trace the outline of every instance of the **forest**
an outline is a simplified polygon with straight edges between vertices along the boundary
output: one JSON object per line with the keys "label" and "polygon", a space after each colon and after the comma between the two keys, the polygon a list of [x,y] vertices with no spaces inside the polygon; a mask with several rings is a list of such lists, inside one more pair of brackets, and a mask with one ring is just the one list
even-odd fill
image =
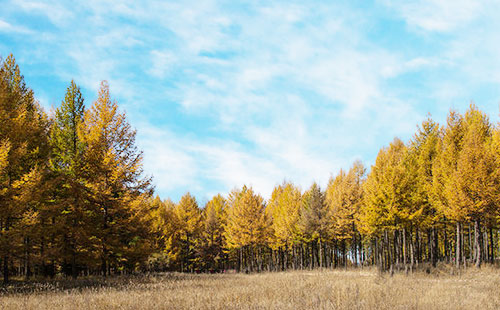
{"label": "forest", "polygon": [[110,93],[108,83],[103,80],[96,100],[88,105],[74,80],[70,82],[59,106],[52,113],[45,112],[24,80],[14,56],[0,60],[0,270],[5,284],[13,277],[28,279],[36,277],[107,275],[161,271],[200,272],[250,272],[375,266],[384,272],[412,271],[420,266],[431,267],[443,262],[458,268],[480,267],[484,263],[495,264],[500,248],[500,126],[491,122],[488,116],[472,103],[466,113],[450,110],[446,124],[438,124],[430,116],[418,126],[412,138],[406,142],[397,138],[380,150],[375,162],[369,169],[356,160],[348,170],[341,170],[332,177],[324,190],[317,183],[304,190],[289,181],[276,185],[267,201],[249,186],[234,189],[225,195],[218,194],[203,206],[188,192],[177,202],[155,196],[152,181],[143,171],[143,156],[135,142],[136,133]]}

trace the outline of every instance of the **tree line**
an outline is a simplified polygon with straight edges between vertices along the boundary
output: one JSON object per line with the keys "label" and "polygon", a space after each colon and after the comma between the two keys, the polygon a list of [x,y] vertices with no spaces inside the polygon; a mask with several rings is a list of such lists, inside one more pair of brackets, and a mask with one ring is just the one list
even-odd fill
{"label": "tree line", "polygon": [[44,112],[25,83],[12,54],[0,64],[0,260],[5,283],[11,275],[26,277],[63,275],[70,276],[150,271],[214,272],[232,269],[242,272],[279,271],[291,269],[352,267],[373,265],[383,270],[412,270],[422,265],[435,266],[440,262],[452,264],[459,268],[496,262],[500,244],[499,216],[500,178],[500,126],[493,124],[487,115],[472,104],[464,114],[450,110],[445,126],[438,124],[429,117],[420,125],[412,138],[406,143],[396,138],[386,147],[382,148],[369,171],[357,160],[348,171],[340,170],[322,190],[315,182],[306,191],[288,181],[277,185],[267,201],[250,187],[235,188],[225,196],[218,194],[201,207],[193,196],[187,192],[178,203],[154,197],[150,178],[144,177],[141,151],[135,146],[135,132],[110,96],[108,84],[103,81],[97,98],[87,110],[78,86],[72,80],[59,107],[50,115]]}
{"label": "tree line", "polygon": [[281,271],[290,269],[351,267],[373,265],[384,271],[404,270],[408,272],[420,266],[436,266],[439,261],[462,269],[472,265],[480,267],[483,262],[494,263],[498,257],[500,234],[498,227],[500,188],[500,126],[494,125],[486,114],[472,104],[464,114],[450,110],[445,126],[441,126],[429,117],[420,126],[407,144],[397,138],[380,150],[374,164],[369,171],[357,160],[348,171],[341,170],[330,180],[324,191],[315,183],[304,192],[291,182],[284,182],[275,187],[270,198],[266,201],[250,187],[232,190],[226,197],[217,194],[202,209],[188,192],[178,203],[156,197],[152,201],[156,248],[161,249],[148,258],[150,266],[159,270],[197,271],[235,269],[239,271]]}

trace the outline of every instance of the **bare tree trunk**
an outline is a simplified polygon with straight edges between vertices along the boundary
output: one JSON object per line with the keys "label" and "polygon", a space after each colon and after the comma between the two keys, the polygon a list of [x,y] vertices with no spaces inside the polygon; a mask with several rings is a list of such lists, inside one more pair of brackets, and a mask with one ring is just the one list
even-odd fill
{"label": "bare tree trunk", "polygon": [[415,250],[413,240],[413,231],[411,226],[410,228],[409,236],[410,238],[410,242],[409,240],[410,248],[410,271],[413,272],[413,270],[415,259]]}
{"label": "bare tree trunk", "polygon": [[307,245],[307,254],[306,259],[307,257],[307,263],[309,267],[309,270],[313,270],[315,268],[314,263],[314,245],[315,241],[310,241]]}
{"label": "bare tree trunk", "polygon": [[237,261],[238,268],[238,272],[240,272],[241,274],[242,270],[243,256],[243,251],[241,246],[239,249],[238,263]]}
{"label": "bare tree trunk", "polygon": [[393,260],[391,248],[387,230],[385,230],[385,245],[387,256],[387,261],[388,265],[387,265],[386,269],[390,269],[392,271]]}
{"label": "bare tree trunk", "polygon": [[439,247],[439,234],[436,227],[433,227],[432,231],[433,239],[433,253],[434,251],[433,258],[433,267],[436,267],[437,262],[440,258]]}
{"label": "bare tree trunk", "polygon": [[460,244],[461,246],[460,235],[461,237],[460,228],[460,224],[458,221],[456,224],[456,267],[459,268],[460,268],[460,263],[461,249]]}
{"label": "bare tree trunk", "polygon": [[405,271],[405,273],[408,273],[407,258],[408,251],[407,246],[406,232],[406,228],[404,227],[403,226],[402,234],[403,242],[402,240],[403,246],[403,250],[402,248],[403,256],[403,263]]}
{"label": "bare tree trunk", "polygon": [[416,259],[416,265],[418,268],[418,265],[421,261],[422,250],[421,247],[421,238],[418,227],[416,228],[415,237],[415,241]]}
{"label": "bare tree trunk", "polygon": [[[2,259],[3,263],[3,281],[4,285],[8,283],[9,281],[9,271],[8,264],[9,258],[8,251],[3,257]],[[7,217],[4,228],[7,236],[5,237],[9,238],[8,233],[9,235],[9,227],[10,225],[9,220]]]}
{"label": "bare tree trunk", "polygon": [[[448,242],[447,229],[446,224],[444,224],[443,231],[443,249],[444,247],[443,253],[443,257],[445,261],[449,263],[450,261],[451,253],[451,249],[449,252]],[[438,248],[439,250],[439,247]]]}
{"label": "bare tree trunk", "polygon": [[304,243],[301,243],[300,248],[300,269],[303,270],[304,268]]}
{"label": "bare tree trunk", "polygon": [[475,239],[476,257],[475,266],[478,268],[480,268],[482,262],[481,249],[481,241],[482,241],[480,221],[477,218],[474,223],[475,233]]}
{"label": "bare tree trunk", "polygon": [[482,259],[486,262],[489,262],[490,260],[489,256],[490,250],[489,252],[488,236],[488,232],[486,226],[485,228],[482,235],[484,247],[483,248],[483,253],[484,258]]}
{"label": "bare tree trunk", "polygon": [[472,230],[470,222],[468,225],[468,230],[469,244],[468,242],[469,248],[469,253],[468,257],[470,261],[475,260],[476,258],[476,254],[475,247],[473,247],[472,240]]}
{"label": "bare tree trunk", "polygon": [[319,254],[319,266],[321,270],[323,267],[323,263],[322,246],[322,242],[320,237],[319,239],[319,248],[318,252],[319,250],[318,256]]}
{"label": "bare tree trunk", "polygon": [[493,264],[494,262],[494,244],[493,233],[493,229],[491,226],[489,229],[490,251],[490,263]]}
{"label": "bare tree trunk", "polygon": [[467,266],[466,258],[465,249],[465,243],[464,226],[462,222],[460,225],[460,236],[461,240],[460,244],[461,250],[462,261],[464,268],[465,270]]}

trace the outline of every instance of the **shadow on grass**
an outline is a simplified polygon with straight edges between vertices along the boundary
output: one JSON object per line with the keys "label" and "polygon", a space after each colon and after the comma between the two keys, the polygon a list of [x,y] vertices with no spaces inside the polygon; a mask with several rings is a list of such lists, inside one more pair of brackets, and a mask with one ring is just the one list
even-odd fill
{"label": "shadow on grass", "polygon": [[153,274],[129,275],[110,276],[108,277],[94,276],[83,277],[76,279],[66,278],[44,279],[31,280],[25,281],[12,279],[7,285],[0,283],[0,296],[7,295],[47,293],[75,291],[96,291],[110,289],[116,290],[145,289],[155,283],[170,281],[181,281],[191,277],[193,275],[177,273],[157,273]]}

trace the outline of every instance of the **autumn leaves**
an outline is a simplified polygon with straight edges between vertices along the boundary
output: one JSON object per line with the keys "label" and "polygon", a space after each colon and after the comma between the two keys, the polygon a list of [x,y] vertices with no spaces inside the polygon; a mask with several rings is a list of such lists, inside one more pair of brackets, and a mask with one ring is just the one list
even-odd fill
{"label": "autumn leaves", "polygon": [[96,101],[86,110],[79,87],[72,81],[60,106],[50,116],[44,113],[25,84],[13,57],[9,56],[0,67],[0,257],[4,281],[8,282],[10,273],[29,277],[34,274],[52,276],[58,273],[67,275],[98,274],[104,275],[142,270],[213,271],[227,270],[252,271],[378,265],[382,270],[411,269],[422,264],[436,265],[439,261],[452,262],[458,267],[474,264],[479,267],[485,259],[493,263],[498,253],[498,227],[500,187],[500,129],[489,121],[489,117],[472,104],[464,115],[451,111],[444,127],[429,118],[423,122],[408,144],[398,139],[380,150],[374,165],[368,171],[361,162],[355,162],[348,171],[341,171],[331,179],[323,192],[316,183],[304,191],[290,181],[277,185],[267,201],[250,187],[235,188],[225,197],[219,194],[202,206],[188,193],[177,203],[152,197],[151,179],[143,177],[142,154],[135,144],[135,132],[110,96],[108,84],[103,81]]}
{"label": "autumn leaves", "polygon": [[[492,262],[497,255],[500,177],[499,129],[490,122],[487,116],[472,104],[464,115],[451,111],[444,127],[429,118],[425,120],[408,144],[396,138],[389,146],[381,149],[368,174],[362,163],[356,161],[348,172],[341,171],[331,179],[324,193],[315,183],[305,192],[289,181],[275,186],[271,198],[266,202],[250,188],[234,189],[225,200],[220,194],[203,209],[199,207],[195,217],[200,221],[198,233],[193,230],[189,234],[192,257],[174,255],[183,248],[174,249],[171,244],[183,235],[170,230],[165,236],[171,240],[165,244],[174,268],[179,262],[194,269],[205,269],[208,265],[242,270],[277,270],[374,264],[385,270],[403,269],[411,270],[424,262],[434,266],[440,261],[455,263],[457,267],[473,264],[479,266],[484,259]],[[207,232],[203,227],[217,232],[217,242],[210,242],[215,254],[206,259],[203,244],[207,242]],[[168,202],[173,210],[183,208],[184,197],[178,205]],[[175,212],[169,212],[172,217],[163,222],[177,222]],[[217,217],[211,208],[217,204]],[[191,227],[185,223],[178,227]]]}
{"label": "autumn leaves", "polygon": [[51,276],[57,273],[76,276],[83,273],[95,273],[97,269],[104,275],[122,270],[133,270],[148,252],[144,252],[147,244],[148,229],[143,211],[151,193],[150,180],[142,177],[142,155],[135,146],[135,132],[127,122],[124,114],[119,112],[116,102],[111,100],[107,83],[102,82],[97,101],[86,111],[80,89],[73,81],[68,88],[64,100],[52,116],[47,116],[38,105],[31,90],[27,87],[12,54],[3,62],[0,71],[0,113],[2,124],[0,131],[0,187],[0,250],[4,281],[9,281],[9,274],[13,272],[29,277],[33,274]]}

